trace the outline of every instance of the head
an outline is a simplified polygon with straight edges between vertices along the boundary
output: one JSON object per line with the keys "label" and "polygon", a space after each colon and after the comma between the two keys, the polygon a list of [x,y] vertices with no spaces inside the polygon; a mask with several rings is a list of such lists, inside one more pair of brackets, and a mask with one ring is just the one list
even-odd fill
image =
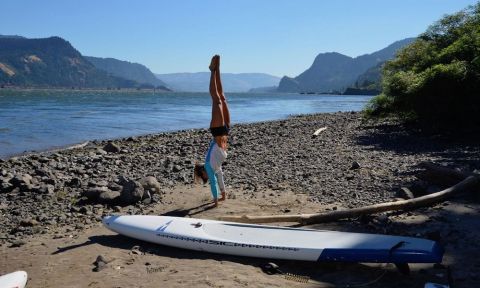
{"label": "head", "polygon": [[228,146],[228,137],[227,135],[223,135],[221,136],[217,136],[215,137],[215,141],[219,147],[220,147],[224,150],[227,150]]}
{"label": "head", "polygon": [[205,168],[204,164],[195,163],[194,170],[194,183],[196,183],[198,178],[202,179],[204,185],[205,184],[206,184],[208,180],[208,175]]}

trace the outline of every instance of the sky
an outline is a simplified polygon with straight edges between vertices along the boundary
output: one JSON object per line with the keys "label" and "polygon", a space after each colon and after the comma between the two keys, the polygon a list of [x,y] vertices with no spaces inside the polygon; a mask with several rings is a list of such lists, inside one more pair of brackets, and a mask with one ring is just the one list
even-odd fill
{"label": "sky", "polygon": [[423,32],[435,21],[447,14],[451,14],[478,2],[473,0],[139,0],[135,1],[121,0],[2,0],[0,16],[0,35],[18,35],[30,38],[39,38],[58,36],[67,40],[85,56],[108,57],[143,64],[155,73],[198,72],[207,71],[211,55],[220,54],[222,58],[222,72],[238,73],[255,72],[266,73],[281,77],[285,75],[294,77],[308,68],[320,52],[337,52],[353,57],[377,51],[398,40],[416,36]]}

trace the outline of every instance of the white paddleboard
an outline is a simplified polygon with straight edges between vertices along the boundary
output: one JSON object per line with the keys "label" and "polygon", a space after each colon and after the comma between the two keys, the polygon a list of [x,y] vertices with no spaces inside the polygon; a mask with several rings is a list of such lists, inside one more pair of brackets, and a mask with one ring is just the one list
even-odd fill
{"label": "white paddleboard", "polygon": [[103,219],[105,227],[122,235],[154,243],[186,249],[224,254],[276,259],[282,259],[312,261],[331,261],[383,263],[433,263],[442,262],[443,250],[436,242],[424,239],[409,237],[317,230],[246,224],[190,218],[162,216],[134,215],[125,216],[108,216]]}
{"label": "white paddleboard", "polygon": [[28,279],[27,272],[23,271],[18,271],[11,273],[1,276],[0,277],[0,288],[24,288],[26,285]]}

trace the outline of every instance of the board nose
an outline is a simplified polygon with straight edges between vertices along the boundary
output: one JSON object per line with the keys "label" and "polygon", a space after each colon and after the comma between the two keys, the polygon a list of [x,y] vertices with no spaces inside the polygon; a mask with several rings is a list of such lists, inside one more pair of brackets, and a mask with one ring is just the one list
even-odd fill
{"label": "board nose", "polygon": [[105,216],[102,220],[103,225],[105,226],[109,226],[113,218],[113,216]]}

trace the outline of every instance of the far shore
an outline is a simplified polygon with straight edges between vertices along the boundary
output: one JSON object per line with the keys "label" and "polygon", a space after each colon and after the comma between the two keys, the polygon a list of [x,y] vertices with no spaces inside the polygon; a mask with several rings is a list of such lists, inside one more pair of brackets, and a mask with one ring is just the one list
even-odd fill
{"label": "far shore", "polygon": [[144,88],[102,88],[80,87],[32,87],[10,86],[0,87],[0,92],[9,90],[16,91],[88,91],[113,92],[148,92],[169,93],[176,92],[162,89]]}

